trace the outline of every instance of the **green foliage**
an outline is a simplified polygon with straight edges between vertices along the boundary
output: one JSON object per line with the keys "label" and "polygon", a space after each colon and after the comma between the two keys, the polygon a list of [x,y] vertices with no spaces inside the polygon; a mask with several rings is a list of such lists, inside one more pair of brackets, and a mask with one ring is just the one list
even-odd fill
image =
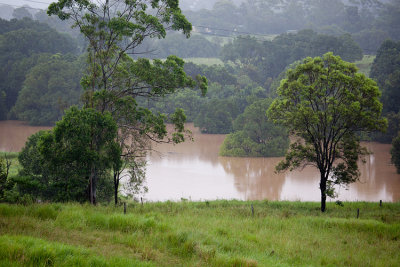
{"label": "green foliage", "polygon": [[12,111],[15,116],[21,120],[27,121],[32,125],[54,125],[55,121],[61,119],[65,109],[74,104],[78,104],[79,99],[82,92],[79,75],[82,71],[79,61],[74,58],[69,59],[60,55],[54,55],[48,61],[38,64],[29,70],[27,74],[21,90]]}
{"label": "green foliage", "polygon": [[384,104],[383,108],[385,112],[391,112],[398,113],[400,110],[398,104],[400,100],[400,89],[399,91],[400,83],[400,42],[395,42],[390,40],[386,40],[381,46],[378,51],[375,59],[371,69],[370,77],[375,79],[378,83],[382,90],[382,101]]}
{"label": "green foliage", "polygon": [[48,61],[52,54],[59,53],[73,53],[77,52],[77,48],[73,40],[69,37],[61,34],[52,29],[48,26],[26,18],[22,20],[16,20],[6,21],[0,19],[0,112],[0,119],[7,119],[8,113],[14,105],[17,100],[18,95],[22,88],[26,75],[33,66]]}
{"label": "green foliage", "polygon": [[[52,131],[38,133],[30,137],[19,155],[19,159],[22,166],[20,176],[14,179],[22,195],[28,193],[37,198],[47,199],[57,201],[85,201],[89,199],[88,192],[93,184],[94,197],[96,197],[96,189],[101,187],[99,200],[109,200],[113,193],[112,189],[112,183],[109,171],[114,163],[119,161],[120,149],[114,140],[117,134],[117,126],[109,113],[102,114],[92,109],[79,109],[72,106],[66,113],[62,120],[58,122]],[[94,172],[98,174],[98,179],[91,176]],[[96,140],[92,140],[92,136],[96,136]],[[91,184],[91,179],[95,179]]]}
{"label": "green foliage", "polygon": [[312,57],[319,56],[327,52],[333,52],[338,55],[342,56],[344,60],[353,61],[358,60],[362,58],[362,51],[348,33],[338,37],[319,34],[311,30],[303,30],[295,34],[282,34],[270,41],[259,42],[256,38],[237,38],[231,43],[224,46],[221,52],[221,58],[225,61],[229,61],[240,65],[241,69],[250,77],[261,84],[265,83],[267,78],[275,78],[284,70],[286,66],[297,60],[310,56]]}
{"label": "green foliage", "polygon": [[386,5],[385,4],[381,10],[380,15],[377,20],[376,25],[379,29],[381,29],[389,34],[391,39],[396,40],[400,40],[400,5],[400,1],[398,0],[391,0]]}
{"label": "green foliage", "polygon": [[378,51],[371,70],[370,76],[376,80],[379,84],[384,85],[385,81],[389,75],[400,68],[400,61],[399,57],[400,49],[400,42],[396,42],[391,40],[387,40],[382,43]]}
{"label": "green foliage", "polygon": [[357,68],[352,64],[344,61],[331,53],[327,53],[322,57],[306,58],[302,64],[287,72],[287,78],[282,81],[278,91],[278,97],[268,110],[268,115],[276,122],[288,128],[291,134],[297,136],[298,140],[291,144],[290,150],[286,155],[286,159],[277,166],[277,170],[295,169],[309,164],[319,168],[321,175],[320,183],[321,197],[321,210],[325,211],[326,195],[334,197],[334,185],[346,185],[357,180],[359,176],[357,161],[366,151],[360,146],[357,134],[360,131],[384,130],[387,126],[387,121],[381,117],[382,105],[379,100],[380,92],[374,81],[357,72]]}
{"label": "green foliage", "polygon": [[400,113],[395,113],[392,112],[385,114],[386,119],[387,117],[388,122],[388,126],[386,132],[375,132],[371,134],[372,140],[388,144],[392,143],[392,140],[396,137],[400,130]]}
{"label": "green foliage", "polygon": [[185,72],[192,77],[196,77],[197,75],[206,76],[209,82],[206,96],[202,96],[198,92],[188,89],[170,95],[156,102],[139,99],[140,106],[147,106],[153,110],[169,114],[173,113],[175,107],[184,108],[188,121],[193,121],[198,126],[202,132],[219,134],[232,132],[233,128],[232,124],[238,115],[242,113],[247,106],[260,98],[264,98],[274,94],[268,88],[269,84],[263,87],[246,75],[240,72],[236,69],[228,65],[221,66],[217,65],[208,66],[204,65],[198,65],[191,63],[185,64]]}
{"label": "green foliage", "polygon": [[[102,114],[92,109],[79,109],[72,107],[66,113],[62,120],[57,123],[53,130],[42,137],[39,146],[40,154],[45,155],[49,164],[49,170],[55,179],[54,184],[59,191],[56,200],[61,201],[75,200],[80,201],[88,200],[88,185],[92,186],[93,196],[96,199],[96,194],[97,184],[100,179],[110,179],[108,170],[112,167],[112,163],[119,160],[120,151],[118,146],[114,140],[117,134],[117,126],[110,114],[106,113]],[[93,176],[93,172],[97,174],[98,178]]]}
{"label": "green foliage", "polygon": [[[167,35],[165,39],[159,39],[148,41],[140,46],[141,49],[145,49],[150,50],[149,53],[149,57],[154,58],[165,58],[171,55],[175,55],[179,57],[186,58],[192,57],[201,58],[207,58],[218,57],[221,46],[218,44],[211,42],[204,37],[198,34],[194,34],[188,39],[178,33],[173,33]],[[151,52],[154,50],[153,55]]]}
{"label": "green foliage", "polygon": [[0,158],[0,200],[3,199],[5,190],[6,190],[6,186],[8,177],[8,171],[5,159],[1,157]]}
{"label": "green foliage", "polygon": [[48,134],[44,131],[39,131],[29,137],[18,156],[18,160],[22,168],[19,173],[19,175],[13,178],[13,180],[17,187],[19,195],[29,194],[37,198],[52,200],[57,193],[55,190],[49,168],[49,164],[46,160],[47,156],[40,153],[39,146],[39,142],[44,135]]}
{"label": "green foliage", "polygon": [[[399,40],[400,36],[399,30],[400,4],[399,0],[381,1],[366,1],[362,0],[348,1],[341,0],[323,1],[308,0],[300,1],[287,0],[283,1],[269,0],[261,1],[219,1],[212,9],[210,5],[207,9],[192,11],[186,11],[186,15],[194,25],[204,25],[198,29],[208,35],[229,35],[233,37],[242,32],[248,32],[258,39],[268,39],[262,35],[299,31],[305,28],[309,28],[321,33],[336,36],[347,33],[351,34],[363,50],[369,54],[374,54],[382,41],[388,38]],[[199,2],[194,4],[196,6],[203,5]]]}
{"label": "green foliage", "polygon": [[235,120],[233,124],[235,132],[227,135],[220,149],[220,156],[247,157],[272,157],[283,156],[287,149],[289,144],[288,136],[286,132],[282,127],[276,126],[270,121],[268,119],[265,113],[272,102],[272,99],[269,98],[256,101],[245,109],[244,113],[238,116]]}
{"label": "green foliage", "polygon": [[141,263],[138,261],[130,259],[108,258],[100,257],[89,250],[68,245],[62,243],[52,242],[38,238],[15,235],[17,236],[3,235],[0,239],[0,246],[1,250],[0,257],[0,263],[9,266],[77,266],[152,266],[151,264]]}
{"label": "green foliage", "polygon": [[386,31],[375,29],[365,29],[351,36],[353,37],[353,38],[359,45],[363,50],[365,54],[374,54],[378,50],[381,45],[385,40],[389,39],[390,35]]}
{"label": "green foliage", "polygon": [[202,107],[199,113],[194,121],[194,125],[199,128],[204,133],[213,134],[217,133],[222,134],[231,132],[233,128],[232,124],[234,119],[240,112],[236,103],[234,99],[212,99]]}
{"label": "green foliage", "polygon": [[392,163],[396,166],[397,172],[398,173],[400,173],[400,134],[395,138],[393,139],[391,151],[391,159]]}
{"label": "green foliage", "polygon": [[[168,135],[165,124],[167,117],[161,114],[153,114],[150,109],[136,106],[136,97],[151,99],[161,97],[174,93],[177,89],[187,87],[193,88],[197,85],[204,96],[207,89],[207,80],[203,77],[199,76],[192,78],[186,75],[183,68],[184,61],[176,56],[168,56],[165,61],[156,59],[151,62],[147,59],[141,58],[134,60],[129,56],[140,53],[138,47],[144,40],[154,38],[165,38],[167,30],[182,31],[186,37],[189,37],[192,26],[186,19],[179,8],[177,0],[162,0],[142,2],[117,0],[112,2],[101,2],[81,0],[60,1],[50,4],[47,14],[56,15],[62,20],[72,19],[89,43],[88,50],[88,68],[86,74],[82,79],[81,84],[85,90],[84,101],[85,107],[93,108],[104,114],[109,112],[121,130],[117,142],[120,153],[125,152],[117,157],[123,157],[125,162],[130,163],[137,158],[143,157],[144,151],[150,147],[149,139],[160,143]],[[175,132],[166,140],[175,144],[185,140],[183,124],[186,118],[181,109],[177,109],[171,118],[175,125]],[[110,164],[113,169],[115,202],[117,204],[118,187],[125,164]],[[90,137],[92,143],[99,139],[101,132],[94,132]],[[96,180],[98,174],[91,172],[90,181],[93,189],[92,179]],[[99,152],[100,147],[92,147],[93,151]],[[93,204],[93,193],[91,189],[91,202]],[[125,145],[129,142],[130,146]]]}

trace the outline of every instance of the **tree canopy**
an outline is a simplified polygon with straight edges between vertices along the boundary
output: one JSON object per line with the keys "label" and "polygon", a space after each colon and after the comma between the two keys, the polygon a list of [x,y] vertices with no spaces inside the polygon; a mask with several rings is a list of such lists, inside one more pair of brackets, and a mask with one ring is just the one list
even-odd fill
{"label": "tree canopy", "polygon": [[397,113],[400,111],[398,103],[400,102],[400,41],[396,42],[391,40],[387,40],[383,42],[378,51],[375,59],[371,68],[370,77],[376,80],[378,84],[382,90],[382,100],[384,104],[384,112],[393,112]]}
{"label": "tree canopy", "polygon": [[73,39],[68,36],[59,33],[45,24],[39,23],[25,17],[24,19],[7,21],[0,19],[0,100],[3,99],[0,103],[0,119],[15,118],[11,116],[10,111],[17,101],[18,95],[22,88],[27,74],[31,68],[37,64],[45,62],[51,58],[51,54],[73,54],[77,52],[77,48]]}
{"label": "tree canopy", "polygon": [[261,84],[264,84],[267,78],[275,78],[284,70],[286,66],[296,61],[308,57],[322,56],[325,52],[332,52],[343,57],[344,60],[351,61],[362,59],[362,51],[349,34],[345,34],[339,37],[327,35],[319,34],[311,30],[303,30],[296,33],[282,34],[276,37],[271,41],[260,41],[249,36],[246,38],[237,38],[231,43],[224,46],[221,52],[221,56],[222,60],[239,64],[245,73]]}
{"label": "tree canopy", "polygon": [[357,68],[352,64],[344,61],[330,53],[326,53],[323,57],[307,58],[294,69],[288,70],[286,79],[282,81],[278,91],[278,98],[274,100],[267,113],[275,122],[288,127],[290,134],[298,138],[292,143],[284,161],[277,166],[277,170],[293,169],[310,165],[317,167],[320,172],[321,212],[325,211],[326,196],[334,197],[334,185],[346,185],[356,181],[359,177],[357,161],[367,151],[360,146],[358,134],[361,131],[369,131],[386,129],[387,120],[381,117],[382,105],[379,100],[380,92],[374,81],[357,72]]}
{"label": "tree canopy", "polygon": [[225,139],[221,147],[220,152],[220,156],[261,157],[270,157],[283,156],[287,149],[289,144],[289,140],[288,135],[284,128],[274,125],[272,121],[269,121],[266,115],[266,111],[272,103],[272,98],[265,98],[256,101],[245,109],[244,113],[238,116],[233,123],[234,132],[228,135]]}
{"label": "tree canopy", "polygon": [[[56,125],[52,131],[38,133],[30,137],[19,155],[19,160],[22,166],[21,175],[28,178],[22,184],[24,190],[36,197],[56,201],[78,201],[82,202],[91,200],[96,202],[98,186],[90,181],[92,172],[97,172],[98,179],[94,182],[100,184],[104,183],[112,184],[110,172],[112,165],[120,161],[120,149],[115,140],[117,133],[117,125],[109,113],[101,113],[91,108],[79,109],[75,107],[71,107]],[[112,196],[112,190],[108,190],[110,195]]]}
{"label": "tree canopy", "polygon": [[[138,47],[147,38],[165,38],[167,30],[181,30],[188,38],[192,27],[183,15],[178,5],[178,0],[127,1],[117,0],[103,2],[82,0],[60,0],[48,6],[48,15],[56,15],[62,20],[71,19],[88,41],[88,69],[81,83],[85,90],[84,101],[84,106],[92,108],[102,113],[109,112],[125,136],[119,136],[121,152],[126,149],[124,140],[135,140],[131,145],[146,144],[146,139],[161,142],[167,141],[177,143],[184,141],[184,123],[186,117],[180,108],[170,117],[175,126],[175,132],[169,137],[165,127],[166,116],[162,114],[154,114],[147,108],[141,108],[136,105],[136,97],[142,97],[152,99],[174,93],[178,88],[196,87],[196,81],[185,74],[183,67],[184,61],[175,56],[169,56],[165,61],[157,60],[151,62],[147,59],[141,58],[134,60],[128,55],[139,54]],[[141,151],[131,146],[130,153],[120,155],[126,160],[131,160],[142,156]],[[118,185],[123,164],[114,164],[114,185]],[[196,79],[200,89],[205,93],[207,86],[207,80],[199,75]],[[90,188],[94,188],[97,180],[97,172],[93,171],[90,175]],[[92,169],[96,169],[96,165],[92,165]],[[92,135],[94,141],[97,135]],[[93,195],[90,200],[93,204]]]}
{"label": "tree canopy", "polygon": [[69,59],[58,55],[53,55],[49,60],[38,64],[31,69],[27,74],[21,90],[12,111],[17,118],[21,120],[27,121],[31,124],[36,125],[53,125],[56,121],[61,119],[65,109],[72,105],[77,104],[82,93],[82,89],[80,85],[80,76],[84,66],[74,57]]}

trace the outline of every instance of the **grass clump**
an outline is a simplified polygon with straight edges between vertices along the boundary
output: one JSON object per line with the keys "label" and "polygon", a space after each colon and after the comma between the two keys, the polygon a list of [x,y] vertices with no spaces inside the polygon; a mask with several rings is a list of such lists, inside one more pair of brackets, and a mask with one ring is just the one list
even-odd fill
{"label": "grass clump", "polygon": [[86,249],[77,247],[70,246],[54,242],[48,242],[41,239],[24,236],[14,236],[4,235],[0,237],[0,262],[5,265],[10,264],[10,265],[35,266],[152,266],[151,264],[143,263],[137,261],[129,260],[122,258],[114,258],[106,259],[95,254]]}
{"label": "grass clump", "polygon": [[[0,265],[50,265],[101,266],[116,265],[128,263],[132,265],[179,266],[333,266],[339,265],[354,266],[397,266],[400,261],[400,203],[384,203],[381,208],[378,203],[356,202],[344,202],[342,206],[327,202],[327,213],[319,212],[319,203],[299,202],[251,201],[253,202],[220,200],[204,202],[183,202],[147,203],[143,205],[128,205],[126,215],[122,207],[69,204],[0,205]],[[356,209],[360,209],[360,217],[356,218]],[[255,208],[253,216],[251,205]],[[11,244],[8,248],[5,244]]]}

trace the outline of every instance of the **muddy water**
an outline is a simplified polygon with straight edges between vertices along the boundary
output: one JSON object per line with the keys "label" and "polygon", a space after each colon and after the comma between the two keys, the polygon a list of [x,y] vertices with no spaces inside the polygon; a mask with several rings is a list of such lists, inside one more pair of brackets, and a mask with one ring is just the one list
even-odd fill
{"label": "muddy water", "polygon": [[[148,156],[147,183],[149,190],[145,198],[152,201],[163,200],[177,200],[184,198],[195,200],[228,199],[257,200],[255,199],[319,201],[319,174],[316,169],[309,167],[303,170],[276,174],[273,168],[282,158],[231,158],[218,156],[219,147],[222,143],[225,137],[224,135],[203,135],[192,127],[195,141],[176,145],[158,145],[154,148],[159,152],[153,152]],[[373,154],[365,158],[367,163],[359,165],[361,173],[360,181],[351,185],[348,189],[342,188],[338,189],[340,200],[366,201],[400,201],[400,175],[396,173],[394,166],[390,164],[390,145],[374,143],[364,143]],[[19,151],[23,146],[28,136],[40,130],[49,129],[49,127],[32,127],[21,122],[11,121],[1,121],[0,126],[0,150],[11,151]]]}
{"label": "muddy water", "polygon": [[[224,199],[260,200],[264,199],[273,200],[291,200],[320,201],[319,186],[319,172],[314,168],[308,167],[300,171],[287,172],[276,174],[274,168],[282,158],[242,158],[218,157],[219,148],[225,137],[224,135],[204,135],[193,129],[195,142],[188,142],[177,145],[159,145],[155,148],[160,153],[153,153],[148,159],[149,163],[147,172],[149,192],[145,197],[150,200],[176,200],[183,198],[195,200]],[[375,143],[363,143],[373,154],[365,158],[366,164],[359,163],[361,174],[360,181],[351,185],[347,188],[338,188],[339,200],[365,201],[377,201],[381,200],[392,202],[400,201],[400,175],[396,173],[396,169],[390,162],[390,145]]]}
{"label": "muddy water", "polygon": [[25,144],[26,141],[29,136],[41,130],[47,130],[52,128],[50,127],[46,127],[30,126],[24,122],[18,121],[0,121],[0,151],[20,151]]}

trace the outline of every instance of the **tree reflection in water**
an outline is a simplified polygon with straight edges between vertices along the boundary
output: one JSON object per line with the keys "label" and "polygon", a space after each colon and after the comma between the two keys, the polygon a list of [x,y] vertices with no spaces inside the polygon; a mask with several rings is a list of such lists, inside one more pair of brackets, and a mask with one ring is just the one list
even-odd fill
{"label": "tree reflection in water", "polygon": [[[276,174],[275,167],[281,158],[231,158],[218,156],[219,148],[226,135],[210,135],[202,134],[189,123],[188,128],[193,131],[195,142],[187,142],[177,145],[164,144],[155,146],[157,153],[151,153],[148,158],[147,178],[149,189],[148,200],[178,200],[182,197],[198,200],[222,198],[230,199],[257,200],[288,200],[319,201],[318,178],[319,172],[314,168],[308,167],[301,171],[288,172]],[[364,143],[374,154],[367,156],[365,164],[359,164],[361,175],[360,181],[350,185],[349,190],[339,189],[339,200],[368,201],[400,201],[400,174],[396,173],[395,167],[390,163],[390,144]],[[43,129],[48,129],[52,127],[33,127],[17,121],[0,121],[0,149],[4,151],[20,151],[29,135]]]}

